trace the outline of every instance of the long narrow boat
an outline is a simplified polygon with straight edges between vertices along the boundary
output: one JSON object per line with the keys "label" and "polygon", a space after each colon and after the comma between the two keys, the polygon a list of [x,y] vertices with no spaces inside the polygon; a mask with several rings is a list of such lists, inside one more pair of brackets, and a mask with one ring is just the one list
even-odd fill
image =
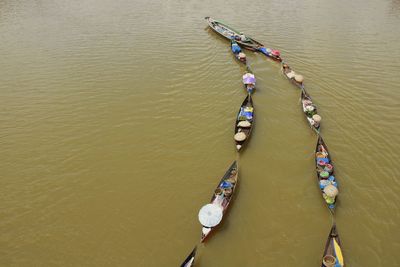
{"label": "long narrow boat", "polygon": [[194,264],[195,257],[197,249],[197,246],[196,246],[185,260],[181,265],[181,267],[192,267]]}
{"label": "long narrow boat", "polygon": [[315,156],[316,170],[318,182],[323,197],[328,206],[329,210],[333,213],[335,208],[337,196],[339,192],[337,188],[338,187],[336,179],[334,176],[334,167],[327,147],[324,141],[321,136],[318,136],[318,139],[315,151]]}
{"label": "long narrow boat", "polygon": [[236,118],[235,129],[235,135],[234,137],[236,145],[237,151],[238,151],[242,148],[244,144],[249,138],[253,127],[254,121],[254,108],[252,99],[250,94],[248,94],[244,101],[242,103]]}
{"label": "long narrow boat", "polygon": [[[222,178],[218,184],[211,199],[210,204],[205,205],[199,212],[199,218],[201,223],[202,223],[200,218],[202,209],[205,207],[210,205],[220,207],[222,211],[222,216],[225,214],[230,204],[237,185],[238,177],[238,165],[236,161],[234,161]],[[209,227],[203,225],[202,229],[201,238],[201,242],[204,242],[205,240],[220,222],[219,220],[215,226]]]}
{"label": "long narrow boat", "polygon": [[311,97],[306,91],[305,88],[302,88],[301,94],[302,110],[305,115],[310,127],[318,133],[319,134],[321,117],[317,114],[317,108],[315,104],[313,104]]}
{"label": "long narrow boat", "polygon": [[341,248],[341,243],[338,232],[337,231],[335,223],[332,227],[327,240],[322,260],[322,264],[321,267],[344,267],[344,261]]}
{"label": "long narrow boat", "polygon": [[281,62],[280,53],[278,50],[271,49],[264,47],[264,45],[250,37],[245,35],[244,34],[221,22],[209,17],[205,17],[206,20],[211,28],[217,33],[229,40],[233,39],[237,41],[239,45],[240,45],[249,50],[253,51],[260,52],[274,60]]}
{"label": "long narrow boat", "polygon": [[246,56],[243,52],[238,44],[235,40],[231,40],[231,50],[234,55],[236,59],[242,63],[246,64]]}
{"label": "long narrow boat", "polygon": [[282,71],[285,76],[290,82],[296,86],[301,89],[304,88],[303,81],[303,76],[301,75],[296,74],[290,67],[288,64],[284,63],[282,63]]}

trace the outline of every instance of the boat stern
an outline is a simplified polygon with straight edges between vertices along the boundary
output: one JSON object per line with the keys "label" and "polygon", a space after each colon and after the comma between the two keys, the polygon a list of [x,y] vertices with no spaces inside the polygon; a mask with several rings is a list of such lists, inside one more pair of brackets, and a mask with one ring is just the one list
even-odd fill
{"label": "boat stern", "polygon": [[203,225],[202,229],[201,242],[205,242],[204,241],[210,233],[212,229],[213,228],[204,227]]}

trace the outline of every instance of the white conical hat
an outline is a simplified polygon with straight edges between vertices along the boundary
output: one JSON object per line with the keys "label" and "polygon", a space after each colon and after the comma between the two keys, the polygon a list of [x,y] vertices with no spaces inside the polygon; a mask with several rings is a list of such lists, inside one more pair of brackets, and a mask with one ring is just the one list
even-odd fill
{"label": "white conical hat", "polygon": [[315,122],[319,123],[322,119],[322,117],[320,115],[316,114],[312,116],[312,118]]}
{"label": "white conical hat", "polygon": [[213,227],[217,225],[221,222],[223,215],[223,209],[220,205],[214,204],[207,204],[202,207],[199,212],[198,217],[201,224],[206,227]]}
{"label": "white conical hat", "polygon": [[295,75],[294,77],[296,82],[302,83],[304,80],[303,76],[301,75]]}
{"label": "white conical hat", "polygon": [[246,134],[242,132],[238,132],[240,133],[236,133],[234,137],[235,140],[239,142],[242,141],[244,141],[246,138]]}
{"label": "white conical hat", "polygon": [[323,190],[325,194],[329,197],[333,198],[337,196],[339,192],[337,188],[334,185],[330,184],[331,185],[327,185]]}
{"label": "white conical hat", "polygon": [[246,58],[246,55],[242,52],[241,52],[238,54],[239,58]]}

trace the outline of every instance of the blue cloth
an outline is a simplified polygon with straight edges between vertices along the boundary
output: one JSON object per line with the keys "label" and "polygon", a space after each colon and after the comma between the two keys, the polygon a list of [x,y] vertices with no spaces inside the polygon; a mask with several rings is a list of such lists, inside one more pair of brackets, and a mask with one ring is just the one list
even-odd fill
{"label": "blue cloth", "polygon": [[222,188],[231,188],[233,186],[230,182],[224,181],[220,184],[221,189]]}
{"label": "blue cloth", "polygon": [[231,46],[232,50],[232,52],[236,54],[241,52],[241,50],[240,46],[236,44],[232,44],[232,48]]}
{"label": "blue cloth", "polygon": [[325,162],[325,164],[328,164],[329,163],[329,159],[327,158],[319,158],[318,157],[317,162],[321,160]]}
{"label": "blue cloth", "polygon": [[253,113],[251,112],[244,112],[244,116],[249,120],[251,120],[253,117]]}
{"label": "blue cloth", "polygon": [[259,51],[266,55],[268,55],[268,53],[265,47],[261,47],[260,49],[259,47]]}

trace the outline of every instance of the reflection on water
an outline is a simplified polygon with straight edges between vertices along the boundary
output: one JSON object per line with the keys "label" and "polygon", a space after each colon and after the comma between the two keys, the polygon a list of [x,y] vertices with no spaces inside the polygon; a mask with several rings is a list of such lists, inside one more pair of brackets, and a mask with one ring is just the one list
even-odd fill
{"label": "reflection on water", "polygon": [[60,3],[49,1],[0,1],[1,62],[0,89],[1,213],[0,262],[2,266],[178,266],[199,238],[198,208],[209,201],[209,196],[229,163],[238,156],[240,167],[240,185],[226,218],[211,240],[199,247],[196,266],[318,266],[330,227],[330,216],[320,195],[314,170],[313,153],[316,140],[301,111],[299,90],[288,82],[281,73],[279,65],[259,54],[246,53],[257,79],[257,89],[253,98],[257,116],[251,139],[241,156],[236,155],[232,137],[236,113],[245,96],[240,80],[245,69],[230,53],[228,42],[208,29],[204,16],[219,18],[270,47],[281,50],[283,58],[304,77],[307,88],[323,119],[322,133],[332,155],[341,189],[336,215],[346,262],[350,266],[399,266],[397,228],[400,221],[398,187],[395,171],[400,147],[398,72],[400,55],[397,45],[400,40],[399,1],[349,1],[322,2],[313,0],[291,1],[253,2],[246,7],[252,12],[250,18],[236,11],[244,7],[242,2],[188,1],[96,1],[86,0]]}

